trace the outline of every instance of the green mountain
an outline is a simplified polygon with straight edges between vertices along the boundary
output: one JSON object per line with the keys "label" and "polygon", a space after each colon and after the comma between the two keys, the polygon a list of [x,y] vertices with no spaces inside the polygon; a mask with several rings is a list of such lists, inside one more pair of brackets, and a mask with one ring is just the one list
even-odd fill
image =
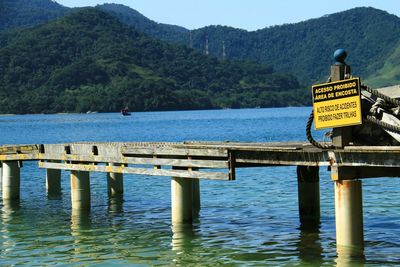
{"label": "green mountain", "polygon": [[213,40],[218,44],[224,40],[228,57],[233,58],[244,58],[273,65],[277,70],[294,74],[303,82],[307,83],[325,80],[329,74],[329,67],[332,63],[332,53],[338,48],[345,48],[349,54],[347,62],[352,66],[354,74],[363,77],[372,75],[383,66],[386,59],[392,54],[400,40],[400,18],[372,8],[358,8],[299,23],[273,27],[245,34],[241,31],[235,31],[218,26],[201,29],[196,32],[198,49],[201,42],[207,36],[213,53],[218,53],[218,47],[212,46]]}
{"label": "green mountain", "polygon": [[96,8],[97,8],[119,18],[122,22],[126,24],[134,27],[138,30],[156,38],[173,43],[184,44],[182,45],[188,44],[189,36],[189,30],[183,27],[168,24],[158,23],[149,19],[137,11],[126,6],[119,4],[104,4],[102,5],[97,5]]}
{"label": "green mountain", "polygon": [[[210,26],[191,31],[179,29],[175,26],[160,24],[150,20],[126,6],[110,4],[97,7],[103,10],[110,12],[127,24],[135,27],[139,30],[165,41],[190,46],[201,52],[205,52],[205,45],[208,41],[209,53],[222,59],[224,45],[226,58],[251,60],[259,63],[271,65],[278,71],[294,74],[302,83],[309,84],[325,80],[329,75],[329,67],[332,63],[333,52],[338,48],[345,48],[349,53],[348,64],[352,65],[355,75],[371,79],[380,74],[375,72],[381,71],[389,57],[396,51],[400,38],[400,18],[383,11],[372,8],[357,8],[298,23],[271,27],[251,32],[224,26]],[[381,79],[376,85],[382,85],[400,82],[394,75],[385,80]]]}
{"label": "green mountain", "polygon": [[3,32],[0,37],[0,113],[84,112],[90,110],[105,111],[116,111],[126,106],[135,111],[219,108],[264,107],[274,106],[303,105],[309,103],[308,91],[301,90],[297,80],[292,76],[275,73],[271,67],[248,62],[220,61],[215,58],[205,56],[188,47],[171,45],[151,38],[122,23],[116,18],[97,9],[89,8],[77,10],[63,18],[31,28]]}
{"label": "green mountain", "polygon": [[383,66],[374,73],[372,75],[368,76],[365,83],[372,87],[377,87],[389,85],[400,84],[400,41],[396,48],[385,60]]}
{"label": "green mountain", "polygon": [[34,26],[60,17],[65,15],[69,12],[69,8],[60,5],[54,1],[46,0],[0,0],[0,31],[13,28],[18,27]]}
{"label": "green mountain", "polygon": [[[332,63],[332,53],[338,48],[344,48],[349,52],[348,62],[353,68],[353,73],[376,86],[400,83],[398,76],[390,73],[397,72],[392,63],[400,42],[400,18],[383,11],[372,8],[357,8],[298,23],[270,27],[251,32],[224,26],[210,26],[190,31],[182,27],[154,22],[133,9],[122,5],[112,4],[105,4],[95,7],[117,17],[126,24],[134,27],[139,31],[168,42],[192,47],[202,53],[205,53],[205,45],[208,41],[209,53],[218,58],[222,58],[224,45],[225,57],[229,59],[249,60],[272,66],[278,71],[295,75],[304,84],[309,85],[313,83],[325,80],[329,74],[329,67]],[[21,25],[33,25],[57,17],[65,15],[67,9],[49,0],[2,0],[0,6],[5,15],[0,17],[0,30]]]}

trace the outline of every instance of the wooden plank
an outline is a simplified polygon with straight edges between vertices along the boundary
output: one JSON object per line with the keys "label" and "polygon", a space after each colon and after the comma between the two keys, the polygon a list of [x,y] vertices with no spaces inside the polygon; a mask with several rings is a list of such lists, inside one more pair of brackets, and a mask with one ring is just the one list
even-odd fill
{"label": "wooden plank", "polygon": [[184,144],[180,142],[125,142],[123,143],[122,143],[124,147],[138,147],[142,148],[149,147],[168,147]]}
{"label": "wooden plank", "polygon": [[21,153],[31,153],[37,151],[38,151],[38,145],[6,145],[4,146],[0,146],[0,154],[4,154]]}
{"label": "wooden plank", "polygon": [[235,151],[236,163],[240,165],[252,164],[253,165],[258,164],[262,166],[268,165],[285,166],[294,166],[298,165],[307,166],[329,166],[328,156],[326,152],[314,152],[312,153],[300,151],[293,152],[287,151],[247,151]]}
{"label": "wooden plank", "polygon": [[349,152],[339,151],[331,151],[330,153],[335,155],[336,161],[337,166],[360,167],[364,166],[368,167],[400,167],[400,153],[392,153],[380,151],[381,152],[374,151],[364,152],[356,151]]}
{"label": "wooden plank", "polygon": [[375,89],[383,94],[388,96],[392,98],[400,98],[400,85],[393,85],[395,86],[391,86],[380,88]]}
{"label": "wooden plank", "polygon": [[166,148],[122,148],[122,154],[125,155],[162,155],[185,156],[196,156],[217,157],[228,157],[228,149],[198,149],[172,148]]}
{"label": "wooden plank", "polygon": [[372,178],[393,177],[400,177],[400,167],[364,167],[366,166],[358,167],[339,167],[335,166],[332,170],[332,180],[348,180],[368,178]]}
{"label": "wooden plank", "polygon": [[400,154],[400,146],[346,146],[348,147],[344,147],[344,151],[355,152],[384,152],[382,153],[389,152],[399,152]]}
{"label": "wooden plank", "polygon": [[302,144],[296,143],[297,144],[283,143],[232,143],[226,142],[228,143],[209,142],[201,143],[203,142],[197,143],[188,143],[184,146],[188,148],[200,149],[209,148],[218,149],[241,150],[252,150],[257,151],[280,150],[284,151],[289,150],[298,150],[302,149]]}
{"label": "wooden plank", "polygon": [[[45,153],[60,154],[65,154],[65,147],[70,146],[69,144],[44,144],[43,147]],[[41,152],[43,152],[42,150]]]}
{"label": "wooden plank", "polygon": [[305,142],[242,142],[220,141],[184,141],[182,145],[178,145],[178,147],[181,146],[187,147],[188,145],[195,146],[205,146],[209,145],[218,146],[262,146],[274,147],[275,146],[280,147],[284,146],[295,147],[301,147],[305,145],[310,145],[309,143]]}
{"label": "wooden plank", "polygon": [[153,165],[176,166],[187,167],[210,168],[228,168],[228,160],[200,160],[194,159],[190,160],[186,159],[175,159],[153,158],[127,157],[109,157],[90,155],[77,155],[55,154],[44,153],[39,155],[39,159],[46,160],[55,160],[74,161],[87,162],[110,163],[135,164],[138,165]]}
{"label": "wooden plank", "polygon": [[267,167],[288,166],[329,166],[329,163],[324,161],[319,162],[307,161],[300,161],[278,160],[271,160],[259,159],[261,160],[251,159],[247,160],[241,159],[236,159],[237,167]]}
{"label": "wooden plank", "polygon": [[21,161],[34,160],[38,160],[38,154],[36,153],[32,153],[34,154],[14,154],[0,155],[0,161],[17,161],[15,160]]}
{"label": "wooden plank", "polygon": [[[301,150],[301,148],[299,147],[288,147],[284,146],[280,147],[270,146],[272,147],[262,146],[247,146],[233,145],[231,145],[229,146],[214,147],[217,148],[223,148],[231,150],[235,150],[252,151],[292,151]],[[204,146],[206,147],[213,148],[213,146]]]}
{"label": "wooden plank", "polygon": [[223,180],[229,180],[229,174],[221,172],[202,172],[198,171],[178,170],[149,169],[143,168],[135,168],[120,166],[102,166],[98,165],[78,164],[52,163],[53,162],[39,162],[39,167],[42,168],[72,170],[86,171],[107,172],[118,173],[135,174],[155,176],[165,176],[172,177],[189,178],[200,179]]}

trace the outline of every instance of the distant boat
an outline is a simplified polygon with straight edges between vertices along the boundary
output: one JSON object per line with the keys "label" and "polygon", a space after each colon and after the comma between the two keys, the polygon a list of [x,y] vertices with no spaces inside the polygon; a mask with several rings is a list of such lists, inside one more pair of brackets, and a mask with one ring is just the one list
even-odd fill
{"label": "distant boat", "polygon": [[125,109],[121,109],[121,114],[124,116],[130,116],[131,114],[128,109],[129,108],[123,108]]}

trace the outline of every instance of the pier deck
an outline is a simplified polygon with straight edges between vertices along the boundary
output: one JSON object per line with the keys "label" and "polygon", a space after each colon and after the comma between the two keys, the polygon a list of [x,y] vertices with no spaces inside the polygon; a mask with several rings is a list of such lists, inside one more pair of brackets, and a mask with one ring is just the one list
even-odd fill
{"label": "pier deck", "polygon": [[11,201],[20,198],[20,170],[23,161],[37,161],[39,168],[46,168],[46,187],[48,195],[61,195],[61,170],[71,171],[71,201],[73,210],[90,210],[90,172],[106,172],[109,197],[121,196],[123,192],[123,174],[133,174],[171,177],[171,218],[173,224],[191,223],[200,209],[200,179],[223,180],[236,180],[235,168],[254,167],[297,166],[299,214],[301,223],[313,224],[318,227],[320,220],[319,166],[326,167],[330,170],[335,189],[335,211],[337,244],[338,250],[343,251],[343,246],[351,248],[352,253],[363,250],[362,184],[360,179],[376,177],[400,177],[400,147],[376,146],[346,146],[340,149],[318,149],[307,143],[299,142],[277,143],[202,142],[190,142],[172,143],[164,142],[110,143],[81,143],[16,145],[8,145],[0,146],[0,160],[2,168],[2,201]]}
{"label": "pier deck", "polygon": [[[235,180],[235,169],[243,167],[288,166],[329,166],[332,170],[332,180],[355,179],[378,177],[400,177],[400,147],[394,146],[348,146],[341,149],[318,149],[308,143],[298,142],[272,143],[214,142],[182,142],[170,143],[166,142],[108,143],[83,143],[11,145],[0,146],[0,161],[20,161],[33,160],[38,161],[40,168],[137,174],[204,179]],[[112,163],[119,166],[109,166],[108,163]],[[191,168],[191,170],[182,170],[182,168]],[[345,175],[338,175],[339,171]],[[208,171],[199,171],[206,168]]]}

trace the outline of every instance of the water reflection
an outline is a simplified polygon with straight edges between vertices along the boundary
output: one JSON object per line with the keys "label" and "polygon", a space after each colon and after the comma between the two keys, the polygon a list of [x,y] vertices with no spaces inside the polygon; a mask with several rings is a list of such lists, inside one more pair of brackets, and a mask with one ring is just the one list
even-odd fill
{"label": "water reflection", "polygon": [[18,242],[13,237],[14,233],[13,232],[13,225],[18,224],[17,217],[17,213],[20,209],[20,200],[3,200],[3,205],[1,211],[2,211],[1,215],[2,225],[1,234],[2,246],[2,254],[4,254],[3,252],[8,251],[13,248],[18,246]]}
{"label": "water reflection", "polygon": [[[202,200],[201,223],[194,226],[174,227],[171,233],[169,200],[170,188],[165,179],[141,176],[136,179],[126,179],[124,202],[105,199],[106,178],[93,179],[98,186],[93,186],[92,214],[71,214],[70,191],[66,189],[61,201],[48,201],[43,191],[43,171],[33,162],[27,162],[24,170],[29,176],[20,175],[23,180],[21,209],[18,204],[3,206],[0,199],[0,265],[66,265],[173,266],[176,260],[181,266],[336,266],[399,266],[400,200],[396,194],[400,179],[369,180],[364,187],[367,222],[365,226],[366,239],[378,241],[367,244],[365,253],[368,263],[347,258],[341,254],[336,257],[334,211],[332,184],[329,173],[322,170],[321,185],[322,228],[315,232],[304,230],[294,230],[297,225],[297,184],[295,179],[283,180],[283,177],[292,177],[295,169],[291,167],[266,169],[262,168],[239,169],[237,182],[230,183],[202,180]],[[304,140],[304,122],[308,117],[311,108],[290,109],[233,110],[165,113],[138,113],[133,120],[127,120],[116,114],[74,115],[44,115],[1,117],[0,130],[2,134],[1,143],[35,143],[39,141],[46,143],[62,143],[76,141],[172,141],[195,140],[272,141]],[[62,179],[63,188],[70,188],[69,179]]]}
{"label": "water reflection", "polygon": [[79,261],[79,257],[86,252],[85,248],[87,240],[86,236],[88,231],[91,227],[91,219],[89,211],[80,209],[72,209],[71,216],[71,235],[74,239],[73,240],[73,252],[76,257],[76,260],[74,256],[74,261]]}
{"label": "water reflection", "polygon": [[108,212],[111,213],[122,213],[124,212],[123,207],[123,203],[124,201],[122,196],[114,196],[116,197],[109,198],[108,203]]}
{"label": "water reflection", "polygon": [[91,227],[91,219],[89,211],[80,209],[72,209],[71,216],[71,235],[74,239],[73,240],[73,249],[72,249],[74,257],[72,257],[72,261],[77,263],[81,260],[79,259],[86,251],[85,246],[87,246],[86,242],[87,242],[86,238],[87,232]]}
{"label": "water reflection", "polygon": [[2,215],[1,214],[3,225],[7,225],[7,224],[12,222],[15,215],[18,210],[20,210],[20,200],[3,200]]}
{"label": "water reflection", "polygon": [[48,194],[47,196],[48,200],[62,200],[62,194]]}
{"label": "water reflection", "polygon": [[299,240],[297,244],[297,248],[299,253],[299,257],[304,264],[314,263],[318,266],[323,263],[323,249],[321,244],[320,235],[320,224],[315,221],[303,221],[300,226]]}
{"label": "water reflection", "polygon": [[171,244],[172,246],[172,250],[179,252],[189,252],[191,251],[193,246],[192,243],[193,241],[196,237],[196,232],[193,225],[191,224],[173,224],[171,228],[172,228],[172,240]]}
{"label": "water reflection", "polygon": [[337,267],[351,267],[355,266],[357,267],[361,267],[365,266],[365,260],[366,260],[364,255],[363,248],[344,246],[337,245],[337,257],[335,261]]}
{"label": "water reflection", "polygon": [[86,210],[78,209],[72,209],[71,216],[71,232],[72,236],[78,236],[83,232],[86,230],[90,229],[91,225],[91,221],[90,212]]}

